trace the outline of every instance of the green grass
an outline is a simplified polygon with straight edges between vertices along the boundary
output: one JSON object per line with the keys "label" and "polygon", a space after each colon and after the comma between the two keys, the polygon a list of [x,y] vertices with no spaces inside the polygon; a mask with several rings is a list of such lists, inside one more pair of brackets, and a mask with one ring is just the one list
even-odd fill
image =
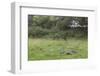
{"label": "green grass", "polygon": [[[85,58],[89,57],[88,56],[88,49],[87,40],[85,39],[75,39],[61,40],[44,39],[35,39],[29,38],[28,45],[28,60],[47,60],[62,59],[78,59],[82,58],[80,59]],[[62,54],[60,53],[62,49],[67,51],[68,50],[76,50],[77,52],[78,53],[70,55]]]}

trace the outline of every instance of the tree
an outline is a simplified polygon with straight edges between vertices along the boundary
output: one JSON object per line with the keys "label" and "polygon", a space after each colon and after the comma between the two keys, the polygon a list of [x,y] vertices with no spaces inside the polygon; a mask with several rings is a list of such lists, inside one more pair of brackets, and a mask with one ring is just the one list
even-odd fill
{"label": "tree", "polygon": [[76,37],[81,36],[79,37],[86,35],[87,35],[87,27],[85,28],[77,27],[71,28],[71,25],[79,25],[83,27],[84,26],[88,26],[88,18],[86,17],[79,17],[63,16],[49,16],[37,15],[39,16],[35,15],[29,15],[28,18],[28,34],[30,38],[30,36],[33,37],[38,37],[42,38],[44,37],[49,38],[53,38],[58,39],[56,38],[60,39],[58,38],[66,39],[68,37]]}

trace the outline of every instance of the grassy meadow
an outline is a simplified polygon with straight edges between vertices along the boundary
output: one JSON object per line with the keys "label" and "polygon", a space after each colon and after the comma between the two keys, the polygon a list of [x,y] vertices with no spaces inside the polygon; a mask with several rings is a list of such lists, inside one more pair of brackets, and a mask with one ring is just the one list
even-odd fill
{"label": "grassy meadow", "polygon": [[49,15],[51,16],[43,15],[30,15],[32,14],[28,15],[28,59],[29,61],[38,60],[47,60],[64,59],[81,59],[88,58],[88,17],[69,16],[57,16]]}
{"label": "grassy meadow", "polygon": [[[77,59],[82,58],[80,59],[85,58],[89,57],[88,56],[88,52],[87,47],[88,49],[87,44],[87,40],[85,39],[77,39],[73,38],[66,40],[61,39],[57,40],[49,39],[37,39],[29,38],[28,43],[28,60],[46,60],[61,59]],[[69,55],[60,53],[64,50],[65,51],[71,50],[75,50],[78,52],[75,54]]]}

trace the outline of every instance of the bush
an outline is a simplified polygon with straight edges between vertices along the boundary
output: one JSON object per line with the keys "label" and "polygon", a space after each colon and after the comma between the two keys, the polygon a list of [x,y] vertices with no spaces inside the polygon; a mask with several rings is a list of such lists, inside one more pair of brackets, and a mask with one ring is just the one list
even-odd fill
{"label": "bush", "polygon": [[55,30],[58,28],[48,29],[37,26],[31,28],[30,26],[28,32],[29,32],[28,36],[31,37],[35,38],[33,37],[37,38],[39,37],[40,38],[47,38],[58,39],[62,39],[66,40],[68,38],[74,38],[72,37],[77,38],[86,38],[87,36],[87,28],[81,28],[83,27],[79,28],[69,28],[66,30],[60,31],[62,30]]}
{"label": "bush", "polygon": [[49,30],[45,29],[42,28],[37,26],[38,27],[29,28],[29,32],[28,30],[29,34],[29,38],[30,36],[37,37],[42,37],[48,34],[49,32]]}

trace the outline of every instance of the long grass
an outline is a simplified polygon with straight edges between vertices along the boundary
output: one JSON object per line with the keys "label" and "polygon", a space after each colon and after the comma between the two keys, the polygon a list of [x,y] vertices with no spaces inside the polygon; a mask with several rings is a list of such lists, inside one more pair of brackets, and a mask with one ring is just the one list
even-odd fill
{"label": "long grass", "polygon": [[[87,58],[88,56],[88,47],[87,40],[85,39],[76,39],[72,38],[74,39],[70,38],[72,39],[63,40],[59,40],[45,39],[35,39],[29,38],[28,43],[28,60],[47,60],[62,59],[76,59]],[[78,52],[75,54],[70,55],[64,54],[59,53],[63,50],[65,51],[70,50],[75,50]]]}

